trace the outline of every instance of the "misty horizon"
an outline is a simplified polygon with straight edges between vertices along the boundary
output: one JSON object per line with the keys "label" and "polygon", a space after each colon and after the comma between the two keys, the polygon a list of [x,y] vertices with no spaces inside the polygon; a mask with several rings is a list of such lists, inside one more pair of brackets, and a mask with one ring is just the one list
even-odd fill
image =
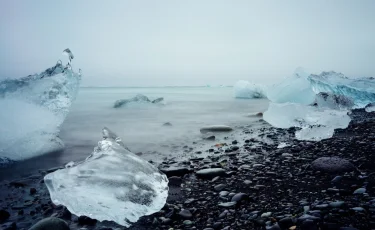
{"label": "misty horizon", "polygon": [[67,58],[61,54],[65,48],[70,48],[75,56],[72,64],[74,69],[81,68],[84,76],[81,86],[106,87],[195,86],[214,85],[232,85],[238,80],[246,80],[256,83],[269,84],[291,75],[297,67],[303,67],[309,72],[318,74],[323,71],[333,71],[340,72],[350,77],[368,77],[375,76],[375,67],[372,62],[375,58],[375,31],[373,27],[375,2],[371,1],[334,1],[321,0],[312,2],[288,1],[244,1],[228,2],[224,1],[186,2],[164,1],[159,2],[149,1],[113,1],[102,4],[98,1],[70,1],[58,2],[36,1],[5,1],[0,4],[0,51],[0,79],[23,77],[35,73],[39,73],[52,66],[60,59],[66,64]]}

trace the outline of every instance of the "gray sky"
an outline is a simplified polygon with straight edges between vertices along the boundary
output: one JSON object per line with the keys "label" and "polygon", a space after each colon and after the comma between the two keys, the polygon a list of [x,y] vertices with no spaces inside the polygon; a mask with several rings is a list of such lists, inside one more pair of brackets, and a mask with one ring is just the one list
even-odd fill
{"label": "gray sky", "polygon": [[335,70],[350,76],[375,76],[375,1],[369,0],[356,1],[352,0],[289,1],[207,0],[185,1],[167,0],[99,1],[89,0],[85,1],[67,0],[62,1],[38,0],[29,1],[11,0],[0,0],[0,78],[12,78],[24,76],[41,71],[55,64],[58,59],[66,58],[61,55],[63,49],[69,47],[75,55],[73,67],[82,69],[84,75],[83,86],[147,86],[180,85],[232,84],[239,79],[249,80],[259,83],[270,83],[289,75],[300,65],[310,71]]}

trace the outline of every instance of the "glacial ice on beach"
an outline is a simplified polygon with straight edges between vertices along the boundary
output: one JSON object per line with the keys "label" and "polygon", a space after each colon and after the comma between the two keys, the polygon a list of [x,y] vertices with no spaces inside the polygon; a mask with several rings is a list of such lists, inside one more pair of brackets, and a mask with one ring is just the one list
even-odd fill
{"label": "glacial ice on beach", "polygon": [[[355,103],[350,94],[340,94],[340,91],[331,90],[339,87],[334,86],[328,87],[327,84],[321,86],[320,81],[316,80],[318,75],[308,75],[298,68],[294,76],[286,79],[282,82],[271,87],[267,93],[268,97],[271,101],[268,110],[264,112],[263,119],[272,125],[279,128],[285,128],[296,127],[300,128],[296,133],[296,138],[302,140],[319,140],[329,138],[333,135],[334,129],[341,128],[346,128],[350,122],[350,118],[347,114],[349,109],[353,107]],[[339,81],[331,81],[337,85],[342,83]],[[318,76],[328,76],[324,73]]]}
{"label": "glacial ice on beach", "polygon": [[234,86],[234,94],[235,98],[244,98],[248,99],[257,98],[267,98],[266,93],[265,87],[261,85],[251,83],[247,81],[239,80],[241,81],[236,82]]}
{"label": "glacial ice on beach", "polygon": [[307,79],[308,74],[303,71],[302,68],[298,68],[292,76],[285,79],[280,83],[272,86],[268,87],[267,94],[268,99],[273,102],[278,103],[284,103],[288,102],[293,103],[297,103],[307,105],[313,103],[315,99],[315,94],[311,87],[310,83]]}
{"label": "glacial ice on beach", "polygon": [[359,78],[353,79],[349,78],[342,74],[331,71],[332,72],[323,72],[319,75],[309,75],[308,79],[315,93],[326,92],[333,93],[339,95],[343,95],[353,100],[356,108],[361,108],[365,107],[369,103],[375,102],[375,78]]}
{"label": "glacial ice on beach", "polygon": [[274,103],[270,102],[268,111],[264,112],[263,119],[265,120],[273,126],[280,128],[300,127],[301,129],[296,132],[296,138],[302,140],[319,140],[328,138],[332,136],[334,132],[334,129],[341,128],[346,128],[350,122],[350,118],[347,114],[347,110],[338,110],[308,106],[302,104],[292,103]]}
{"label": "glacial ice on beach", "polygon": [[103,140],[99,142],[93,153],[83,162],[68,168],[62,169],[46,175],[44,179],[52,200],[57,205],[61,204],[67,207],[69,211],[78,216],[84,215],[97,220],[102,221],[106,220],[113,221],[121,225],[128,227],[142,216],[149,215],[158,211],[165,205],[168,194],[168,178],[155,167],[146,161],[141,159],[129,151],[118,137],[108,129],[104,127],[103,132]]}
{"label": "glacial ice on beach", "polygon": [[69,111],[71,105],[77,94],[81,77],[80,74],[75,73],[69,66],[63,66],[59,61],[55,66],[50,68],[39,74],[31,75],[18,79],[6,79],[0,83],[0,158],[15,160],[21,160],[62,149],[64,145],[58,137],[59,127],[63,122]]}

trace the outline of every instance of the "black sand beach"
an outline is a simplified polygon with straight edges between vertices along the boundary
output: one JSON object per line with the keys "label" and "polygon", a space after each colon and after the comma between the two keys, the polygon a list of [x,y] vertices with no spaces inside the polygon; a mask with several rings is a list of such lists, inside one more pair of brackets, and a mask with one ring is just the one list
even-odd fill
{"label": "black sand beach", "polygon": [[[150,216],[143,217],[128,229],[273,229],[334,230],[375,229],[375,125],[375,112],[367,113],[362,110],[356,110],[351,114],[352,120],[347,129],[336,130],[333,137],[319,142],[301,141],[293,139],[295,129],[282,130],[268,126],[264,131],[264,137],[271,140],[273,144],[261,143],[256,139],[230,140],[206,151],[213,152],[207,158],[200,157],[200,153],[192,153],[191,159],[178,162],[173,159],[164,162],[158,167],[168,175],[170,189],[167,203],[162,210]],[[2,181],[0,185],[0,229],[28,229],[37,222],[48,217],[56,217],[65,221],[71,229],[124,229],[123,227],[111,222],[100,223],[85,217],[73,216],[65,207],[53,205],[49,197],[48,191],[43,182],[43,175],[56,169],[42,170],[37,174],[11,181]],[[288,142],[288,147],[276,148],[280,142]],[[243,133],[251,132],[251,127],[244,127]]]}

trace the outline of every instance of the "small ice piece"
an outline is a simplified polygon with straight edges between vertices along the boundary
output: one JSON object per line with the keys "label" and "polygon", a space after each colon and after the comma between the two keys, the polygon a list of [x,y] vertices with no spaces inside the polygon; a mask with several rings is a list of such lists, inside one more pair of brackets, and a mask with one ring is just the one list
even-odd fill
{"label": "small ice piece", "polygon": [[108,129],[104,127],[103,132],[103,138],[90,156],[83,162],[69,168],[62,169],[46,175],[44,180],[50,194],[52,202],[57,205],[63,205],[67,207],[70,212],[78,216],[85,216],[102,221],[106,220],[115,222],[126,227],[128,227],[142,216],[152,214],[160,210],[165,205],[168,194],[168,180],[165,174],[161,173],[157,168],[126,149],[122,143],[121,139]]}
{"label": "small ice piece", "polygon": [[74,56],[69,48],[68,48],[64,50],[63,53],[63,54],[67,55],[69,59],[69,63],[71,63],[71,60],[74,59]]}
{"label": "small ice piece", "polygon": [[290,145],[286,144],[288,143],[282,142],[276,147],[279,148],[284,148]]}
{"label": "small ice piece", "polygon": [[371,103],[369,104],[365,107],[365,111],[368,112],[375,112],[375,103]]}
{"label": "small ice piece", "polygon": [[266,94],[265,90],[266,91],[264,86],[252,83],[251,83],[247,81],[239,80],[234,86],[234,97],[237,98],[253,99],[254,98],[267,98]]}

